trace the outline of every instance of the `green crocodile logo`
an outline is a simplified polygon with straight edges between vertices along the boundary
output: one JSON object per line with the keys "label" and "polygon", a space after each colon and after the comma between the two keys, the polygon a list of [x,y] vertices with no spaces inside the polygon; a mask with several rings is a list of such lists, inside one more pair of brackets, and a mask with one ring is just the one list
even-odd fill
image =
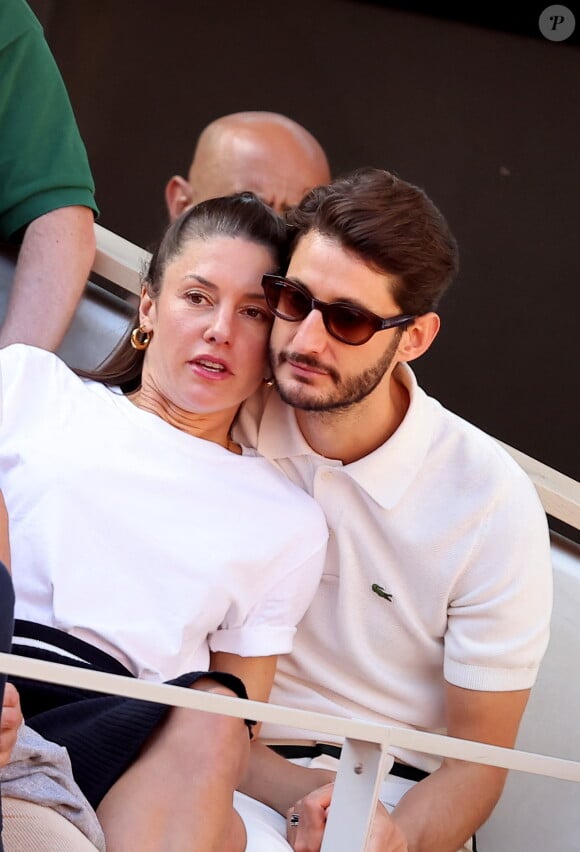
{"label": "green crocodile logo", "polygon": [[384,598],[391,603],[393,597],[391,593],[386,592],[383,587],[378,584],[373,583],[371,587],[372,591],[380,597]]}

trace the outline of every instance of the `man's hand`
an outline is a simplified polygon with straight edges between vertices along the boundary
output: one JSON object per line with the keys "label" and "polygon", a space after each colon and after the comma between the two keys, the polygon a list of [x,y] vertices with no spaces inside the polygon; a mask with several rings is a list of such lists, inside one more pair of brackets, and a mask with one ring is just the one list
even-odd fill
{"label": "man's hand", "polygon": [[[319,788],[298,801],[287,813],[287,840],[296,852],[319,852],[326,823],[334,785],[332,783]],[[401,830],[381,803],[378,803],[367,852],[407,852],[407,842]]]}
{"label": "man's hand", "polygon": [[9,762],[12,750],[16,741],[18,730],[23,720],[20,705],[19,695],[13,684],[7,683],[5,686],[2,710],[0,720],[0,768]]}

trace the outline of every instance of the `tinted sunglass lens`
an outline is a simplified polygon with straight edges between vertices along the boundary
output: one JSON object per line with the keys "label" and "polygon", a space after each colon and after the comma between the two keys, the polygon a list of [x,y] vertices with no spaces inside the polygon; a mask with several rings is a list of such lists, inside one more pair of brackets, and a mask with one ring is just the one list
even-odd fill
{"label": "tinted sunglass lens", "polygon": [[264,277],[262,281],[262,285],[268,307],[273,311],[277,309],[279,298],[279,288],[278,284]]}
{"label": "tinted sunglass lens", "polygon": [[332,306],[327,312],[327,318],[329,331],[342,341],[356,345],[366,342],[372,335],[374,331],[374,327],[369,318],[355,310],[342,306]]}
{"label": "tinted sunglass lens", "polygon": [[305,293],[290,284],[285,283],[280,285],[280,294],[278,302],[278,309],[280,313],[293,320],[303,320],[311,310],[311,302]]}
{"label": "tinted sunglass lens", "polygon": [[273,280],[264,283],[264,290],[267,303],[271,311],[276,314],[283,314],[284,312],[282,303],[283,299],[284,288],[285,286],[283,282]]}

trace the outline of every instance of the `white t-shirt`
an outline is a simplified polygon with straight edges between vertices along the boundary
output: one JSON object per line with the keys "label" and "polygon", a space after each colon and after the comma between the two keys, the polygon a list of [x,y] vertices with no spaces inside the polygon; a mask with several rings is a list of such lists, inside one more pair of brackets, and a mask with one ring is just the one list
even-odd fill
{"label": "white t-shirt", "polygon": [[[324,507],[330,533],[324,576],[311,605],[300,625],[291,656],[280,660],[271,701],[309,710],[432,731],[444,731],[444,681],[472,690],[505,691],[531,688],[547,644],[552,597],[551,557],[547,519],[532,483],[510,456],[490,437],[442,407],[419,388],[409,367],[401,364],[397,374],[410,393],[410,407],[400,427],[386,443],[368,456],[348,465],[316,455],[306,443],[296,423],[294,412],[271,393],[256,435],[256,413],[250,405],[242,414],[240,432]],[[317,734],[263,724],[261,736],[286,742],[302,738],[317,739]],[[429,771],[437,767],[434,759],[393,749],[400,758]]]}
{"label": "white t-shirt", "polygon": [[313,500],[253,450],[237,456],[212,442],[190,436],[99,383],[79,379],[55,354],[17,344],[0,351],[0,484],[9,512],[13,578],[16,592],[16,617],[60,628],[95,645],[116,657],[139,677],[164,681],[187,671],[208,669],[210,649],[248,656],[289,653],[297,624],[314,594],[323,566],[327,529],[322,511]]}

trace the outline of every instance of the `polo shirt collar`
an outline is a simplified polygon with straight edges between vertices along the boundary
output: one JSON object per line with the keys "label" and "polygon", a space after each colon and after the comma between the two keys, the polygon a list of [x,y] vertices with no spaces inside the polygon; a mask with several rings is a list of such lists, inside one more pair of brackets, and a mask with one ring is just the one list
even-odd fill
{"label": "polo shirt collar", "polygon": [[400,364],[397,368],[397,377],[408,390],[410,399],[409,407],[402,422],[390,438],[372,453],[346,466],[350,476],[380,505],[386,509],[391,509],[398,503],[420,473],[426,459],[432,440],[434,426],[432,400],[419,388],[414,374],[407,364]]}
{"label": "polo shirt collar", "polygon": [[[386,509],[391,509],[397,504],[411,485],[425,463],[435,427],[437,404],[420,389],[413,372],[407,364],[400,364],[396,369],[398,378],[409,392],[410,404],[404,419],[393,435],[375,451],[347,466],[336,460],[323,459],[328,466],[340,466],[373,500]],[[324,459],[311,449],[299,429],[293,409],[282,402],[276,393],[272,393],[266,406],[260,427],[258,445],[259,452],[271,459],[290,459],[303,456]]]}

